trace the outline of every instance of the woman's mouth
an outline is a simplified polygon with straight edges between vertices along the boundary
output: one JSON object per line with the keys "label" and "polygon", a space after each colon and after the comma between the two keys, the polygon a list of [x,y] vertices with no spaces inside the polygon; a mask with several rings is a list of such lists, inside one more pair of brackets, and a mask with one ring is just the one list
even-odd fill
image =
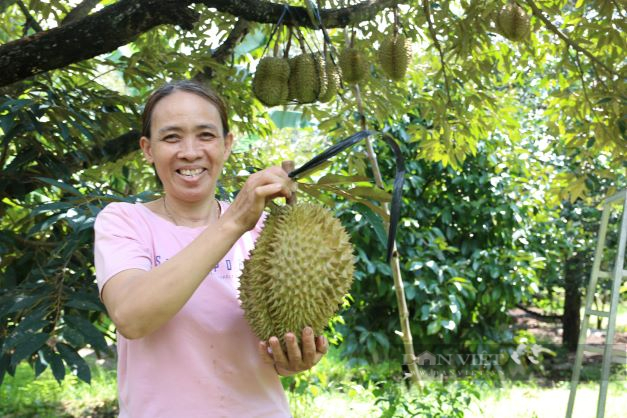
{"label": "woman's mouth", "polygon": [[202,173],[207,170],[203,168],[198,168],[194,169],[180,169],[176,170],[177,173],[183,176],[188,179],[192,179],[202,174]]}

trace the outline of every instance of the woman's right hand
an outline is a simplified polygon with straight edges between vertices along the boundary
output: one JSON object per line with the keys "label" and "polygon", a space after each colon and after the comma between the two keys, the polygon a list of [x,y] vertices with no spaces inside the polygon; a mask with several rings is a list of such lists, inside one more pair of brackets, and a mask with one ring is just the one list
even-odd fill
{"label": "woman's right hand", "polygon": [[253,174],[249,177],[231,205],[223,217],[224,221],[230,222],[239,230],[243,233],[253,228],[258,221],[267,203],[271,200],[278,197],[282,197],[289,198],[291,194],[297,190],[297,183],[288,177],[287,173],[280,166],[273,166]]}

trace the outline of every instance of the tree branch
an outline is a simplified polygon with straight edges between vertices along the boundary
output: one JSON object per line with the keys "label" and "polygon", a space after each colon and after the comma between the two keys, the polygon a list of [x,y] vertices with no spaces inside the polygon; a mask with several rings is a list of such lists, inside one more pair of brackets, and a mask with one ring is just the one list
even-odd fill
{"label": "tree branch", "polygon": [[542,12],[534,2],[533,0],[525,0],[532,10],[533,14],[541,20],[545,24],[548,29],[554,33],[568,45],[577,51],[582,53],[588,57],[592,61],[607,72],[609,75],[619,76],[614,70],[602,62],[590,52],[571,39],[558,29]]}
{"label": "tree branch", "polygon": [[43,30],[39,24],[30,13],[28,9],[21,0],[17,1],[18,6],[26,18],[26,22],[24,26],[24,36],[28,30],[29,26],[30,27],[34,28],[36,32],[40,32]]}
{"label": "tree branch", "polygon": [[[77,158],[75,154],[71,152],[62,157],[58,164],[71,172],[90,166],[117,160],[133,151],[137,150],[137,141],[140,136],[139,131],[132,130],[115,138],[107,140],[102,146],[94,146],[87,152],[88,160],[84,162],[84,156]],[[23,172],[22,170],[15,174],[4,173],[0,180],[0,201],[5,197],[19,199],[41,186],[39,182],[35,181]],[[242,38],[248,30],[249,22],[241,18],[235,25],[223,43],[213,51],[212,58],[217,62],[224,62],[228,57],[236,45]],[[43,163],[39,163],[27,171],[37,176],[48,175],[52,177],[59,176],[58,172],[48,174],[48,169]],[[207,67],[193,78],[199,81],[207,81],[213,77],[212,69]],[[3,206],[0,202],[0,214]],[[22,154],[29,152],[25,149]],[[9,148],[7,142],[5,149]]]}
{"label": "tree branch", "polygon": [[[232,52],[237,44],[248,32],[250,22],[244,19],[239,19],[236,23],[224,42],[212,52],[212,58],[218,62],[224,62]],[[210,80],[213,76],[213,68],[209,67],[205,67],[202,71],[195,76],[194,79],[201,82]]]}
{"label": "tree branch", "polygon": [[[202,3],[221,12],[231,14],[247,20],[263,23],[275,23],[286,6],[267,1],[245,0],[135,0],[121,0],[114,4],[74,22],[29,36],[0,46],[0,86],[4,86],[37,74],[59,68],[112,51],[132,41],[141,34],[157,26],[164,24],[177,24],[190,31],[199,16],[187,7],[193,3]],[[396,5],[399,1],[391,0],[369,0],[352,6],[336,9],[325,9],[320,12],[325,27],[341,27],[372,19],[381,10]],[[304,7],[290,7],[285,20],[286,25],[313,27]]]}

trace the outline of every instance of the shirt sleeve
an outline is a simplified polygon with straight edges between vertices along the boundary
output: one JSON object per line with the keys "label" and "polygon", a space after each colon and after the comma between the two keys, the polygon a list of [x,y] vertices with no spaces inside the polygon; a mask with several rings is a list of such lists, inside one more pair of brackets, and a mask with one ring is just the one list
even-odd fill
{"label": "shirt sleeve", "polygon": [[133,219],[132,212],[127,206],[133,205],[121,203],[110,203],[97,216],[94,227],[95,234],[94,259],[97,282],[100,294],[106,282],[119,272],[130,269],[150,270],[152,266],[150,247],[146,243],[146,239],[149,233],[141,228],[137,219]]}

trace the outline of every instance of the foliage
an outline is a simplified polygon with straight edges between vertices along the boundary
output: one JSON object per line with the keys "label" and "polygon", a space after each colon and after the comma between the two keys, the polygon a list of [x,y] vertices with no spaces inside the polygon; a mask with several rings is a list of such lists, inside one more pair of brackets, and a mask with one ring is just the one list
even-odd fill
{"label": "foliage", "polygon": [[[480,351],[484,342],[511,342],[512,336],[508,328],[508,308],[528,299],[537,290],[538,272],[544,265],[544,260],[527,247],[526,235],[531,221],[529,214],[538,209],[540,202],[531,200],[521,202],[511,199],[511,181],[507,172],[498,168],[498,161],[485,150],[480,150],[476,156],[467,158],[461,170],[419,160],[408,161],[407,185],[404,192],[404,202],[398,246],[404,249],[402,270],[417,354],[443,344],[452,352]],[[391,319],[397,316],[394,291],[389,281],[390,269],[382,258],[382,241],[371,224],[361,221],[363,208],[347,207],[341,214],[341,218],[348,226],[357,249],[358,265],[353,293],[355,303],[346,316],[346,325],[341,332],[346,335],[346,356],[368,353],[375,361],[383,356],[400,354],[397,339],[391,339],[397,326]],[[381,150],[382,169],[388,173],[393,168]],[[404,154],[411,155],[417,146],[413,143],[405,145]]]}

